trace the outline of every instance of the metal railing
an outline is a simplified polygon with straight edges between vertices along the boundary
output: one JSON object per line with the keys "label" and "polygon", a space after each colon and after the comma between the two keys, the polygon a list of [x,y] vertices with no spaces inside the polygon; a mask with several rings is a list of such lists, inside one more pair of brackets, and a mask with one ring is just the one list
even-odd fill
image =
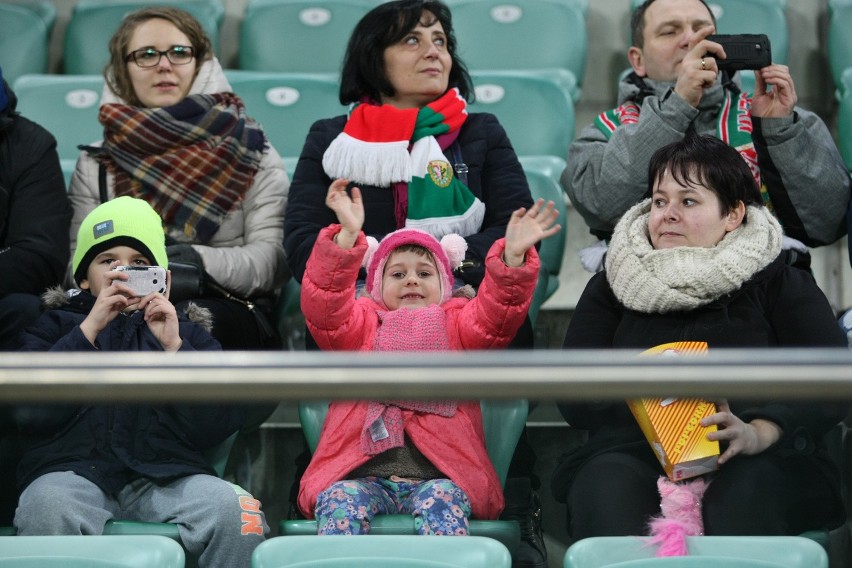
{"label": "metal railing", "polygon": [[147,352],[77,353],[7,353],[0,355],[0,403],[37,402],[170,402],[256,402],[360,398],[525,398],[543,400],[579,400],[666,396],[852,400],[852,351],[841,349],[752,349],[748,350],[714,350],[702,357],[638,357],[634,351],[607,350],[585,351],[516,351],[425,353],[218,352],[168,354]]}

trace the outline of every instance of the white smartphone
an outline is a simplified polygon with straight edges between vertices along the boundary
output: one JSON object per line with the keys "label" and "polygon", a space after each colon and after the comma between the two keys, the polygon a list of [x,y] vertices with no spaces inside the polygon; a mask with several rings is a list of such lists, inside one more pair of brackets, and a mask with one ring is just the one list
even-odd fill
{"label": "white smartphone", "polygon": [[159,266],[117,266],[113,270],[125,272],[129,276],[128,280],[121,282],[133,290],[134,296],[143,297],[153,292],[165,294],[166,290],[166,272],[164,268]]}

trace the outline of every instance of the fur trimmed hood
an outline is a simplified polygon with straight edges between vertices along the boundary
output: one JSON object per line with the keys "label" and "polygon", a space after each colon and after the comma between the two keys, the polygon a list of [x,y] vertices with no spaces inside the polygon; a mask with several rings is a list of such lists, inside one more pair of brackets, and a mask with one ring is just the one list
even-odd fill
{"label": "fur trimmed hood", "polygon": [[[55,286],[45,290],[41,297],[44,307],[48,309],[75,309],[80,310],[82,304],[88,304],[88,301],[80,301],[85,291],[75,288],[65,289],[61,286]],[[212,333],[213,323],[213,316],[211,311],[192,302],[190,302],[182,314],[178,314],[179,318],[184,317],[188,320],[200,326],[209,333]],[[90,294],[85,293],[86,297],[93,298]],[[90,307],[90,305],[84,308],[87,312]]]}

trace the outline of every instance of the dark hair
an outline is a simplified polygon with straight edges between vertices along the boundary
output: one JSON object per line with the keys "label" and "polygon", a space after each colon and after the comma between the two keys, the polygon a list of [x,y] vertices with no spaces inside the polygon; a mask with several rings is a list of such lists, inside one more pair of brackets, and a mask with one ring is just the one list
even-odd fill
{"label": "dark hair", "polygon": [[448,87],[457,87],[465,100],[472,100],[473,84],[466,67],[456,53],[457,43],[453,30],[450,9],[440,0],[395,0],[380,4],[365,15],[357,24],[350,37],[342,65],[339,98],[343,105],[359,102],[364,98],[380,101],[383,96],[392,97],[396,92],[386,76],[384,57],[385,49],[401,40],[419,24],[424,12],[430,13],[442,26],[447,39],[447,48],[452,64],[448,80]]}
{"label": "dark hair", "polygon": [[[752,172],[739,152],[717,138],[707,135],[698,135],[691,127],[683,139],[658,149],[651,158],[648,170],[648,193],[652,194],[654,188],[668,171],[673,179],[683,185],[700,185],[709,189],[718,197],[720,204],[720,215],[725,216],[741,202],[745,205],[763,206],[763,202],[759,189]],[[743,224],[748,220],[744,217]]]}
{"label": "dark hair", "polygon": [[130,41],[137,27],[152,19],[162,19],[171,23],[189,38],[196,62],[196,77],[202,63],[213,57],[211,42],[198,21],[186,11],[170,7],[152,7],[138,10],[127,15],[123,20],[109,42],[110,59],[104,70],[104,76],[114,93],[129,104],[138,106],[142,104],[134,90],[127,67],[131,63],[125,62]]}
{"label": "dark hair", "polygon": [[[631,36],[631,45],[640,48],[644,47],[645,14],[650,5],[657,0],[646,0],[632,12],[630,24]],[[711,17],[714,27],[716,24],[716,19],[715,15],[705,0],[696,0],[706,7]]]}

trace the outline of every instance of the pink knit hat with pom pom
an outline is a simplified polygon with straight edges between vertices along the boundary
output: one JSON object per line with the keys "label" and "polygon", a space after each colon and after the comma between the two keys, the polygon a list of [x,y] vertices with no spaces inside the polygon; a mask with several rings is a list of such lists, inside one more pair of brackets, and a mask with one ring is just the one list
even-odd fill
{"label": "pink knit hat with pom pom", "polygon": [[440,242],[433,235],[418,229],[404,228],[387,234],[380,244],[374,237],[367,237],[368,243],[368,250],[364,258],[363,263],[367,268],[366,291],[374,300],[383,305],[382,292],[382,283],[384,268],[392,252],[403,245],[414,245],[422,247],[431,252],[435,259],[440,277],[442,298],[441,304],[452,298],[454,278],[452,274],[453,270],[460,266],[467,249],[467,244],[463,237],[457,234],[450,234],[443,237]]}

